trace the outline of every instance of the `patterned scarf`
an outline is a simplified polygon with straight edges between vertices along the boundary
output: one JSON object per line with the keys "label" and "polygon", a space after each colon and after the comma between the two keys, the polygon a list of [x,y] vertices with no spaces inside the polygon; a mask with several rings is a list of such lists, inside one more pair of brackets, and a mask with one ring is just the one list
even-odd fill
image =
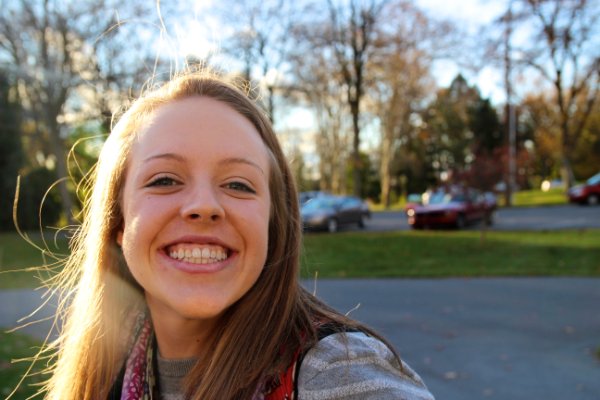
{"label": "patterned scarf", "polygon": [[137,332],[133,346],[129,356],[126,362],[125,371],[121,393],[121,400],[147,400],[158,399],[158,395],[155,393],[156,389],[154,373],[154,336],[150,319],[144,315],[140,315],[136,320],[134,332]]}
{"label": "patterned scarf", "polygon": [[[131,343],[131,352],[127,358],[120,400],[148,400],[159,399],[154,370],[154,362],[155,340],[151,322],[147,315],[143,313],[137,316],[133,326],[135,334]],[[251,400],[290,400],[294,398],[294,379],[296,364],[296,358],[290,367],[278,377],[260,384]]]}

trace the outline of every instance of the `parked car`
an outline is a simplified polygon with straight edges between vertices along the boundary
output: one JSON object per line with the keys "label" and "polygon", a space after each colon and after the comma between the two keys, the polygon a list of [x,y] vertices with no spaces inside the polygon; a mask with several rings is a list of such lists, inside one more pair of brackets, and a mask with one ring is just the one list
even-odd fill
{"label": "parked car", "polygon": [[310,191],[300,192],[299,195],[299,202],[301,206],[310,200],[315,198],[316,197],[327,195],[327,193],[322,191],[318,191],[314,190],[316,191]]}
{"label": "parked car", "polygon": [[326,230],[330,232],[336,232],[341,225],[356,224],[363,229],[367,220],[371,215],[368,205],[362,200],[358,198],[350,196],[343,196],[321,195],[310,200],[301,206],[301,216],[304,229],[311,230]]}
{"label": "parked car", "polygon": [[488,225],[493,224],[493,216],[497,205],[496,200],[488,195],[482,195],[479,191],[469,188],[454,187],[448,190],[442,189],[432,192],[425,204],[417,206],[408,212],[408,223],[412,228],[417,229],[436,227],[453,227],[461,229],[470,224],[475,222],[482,221]]}
{"label": "parked car", "polygon": [[410,210],[413,210],[418,206],[422,205],[422,194],[412,193],[407,196],[406,203],[404,209],[405,213],[408,215],[412,213]]}
{"label": "parked car", "polygon": [[570,202],[575,203],[592,205],[596,205],[600,203],[600,172],[588,179],[585,184],[573,186],[572,188],[568,190],[568,197]]}

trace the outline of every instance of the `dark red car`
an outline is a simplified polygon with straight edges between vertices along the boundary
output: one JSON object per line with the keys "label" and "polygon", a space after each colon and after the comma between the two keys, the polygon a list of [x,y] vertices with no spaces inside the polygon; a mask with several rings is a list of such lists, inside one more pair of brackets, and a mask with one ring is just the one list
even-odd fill
{"label": "dark red car", "polygon": [[596,205],[600,203],[600,173],[597,174],[588,179],[585,184],[581,185],[577,185],[568,190],[568,195],[569,201],[573,203],[585,204],[592,205]]}
{"label": "dark red car", "polygon": [[438,190],[430,194],[423,205],[416,206],[412,209],[407,211],[409,225],[414,229],[418,229],[440,227],[452,227],[461,229],[470,224],[481,221],[490,226],[493,222],[493,217],[496,206],[496,202],[488,199],[478,191],[470,188],[454,188],[450,190]]}

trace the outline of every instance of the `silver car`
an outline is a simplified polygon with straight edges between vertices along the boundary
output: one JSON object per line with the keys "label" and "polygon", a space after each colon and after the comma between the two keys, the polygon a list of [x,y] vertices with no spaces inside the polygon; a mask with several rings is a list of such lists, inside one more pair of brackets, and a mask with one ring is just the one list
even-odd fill
{"label": "silver car", "polygon": [[362,200],[356,197],[350,196],[335,196],[329,195],[316,197],[305,203],[301,208],[301,215],[304,229],[309,230],[325,230],[331,232],[338,232],[340,225],[356,224],[361,228],[365,228],[366,219],[370,218],[371,214],[367,204]]}

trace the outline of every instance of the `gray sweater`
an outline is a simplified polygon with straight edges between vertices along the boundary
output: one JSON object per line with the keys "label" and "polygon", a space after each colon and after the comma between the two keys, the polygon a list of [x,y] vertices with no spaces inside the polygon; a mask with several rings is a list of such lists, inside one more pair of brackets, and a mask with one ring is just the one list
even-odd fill
{"label": "gray sweater", "polygon": [[[357,331],[357,333],[333,334],[323,339],[307,352],[301,365],[298,378],[298,400],[434,400],[432,396],[419,376],[405,363],[400,364],[395,361],[392,352],[380,341]],[[194,360],[166,360],[159,356],[158,361],[158,376],[161,400],[183,400],[180,382],[193,365]]]}
{"label": "gray sweater", "polygon": [[405,363],[400,364],[394,360],[393,354],[388,347],[378,340],[361,333],[353,333],[339,334],[334,334],[323,339],[307,353],[300,368],[298,380],[298,400],[365,400],[369,399],[386,400],[390,399],[417,400],[434,400],[432,396],[419,376]]}

